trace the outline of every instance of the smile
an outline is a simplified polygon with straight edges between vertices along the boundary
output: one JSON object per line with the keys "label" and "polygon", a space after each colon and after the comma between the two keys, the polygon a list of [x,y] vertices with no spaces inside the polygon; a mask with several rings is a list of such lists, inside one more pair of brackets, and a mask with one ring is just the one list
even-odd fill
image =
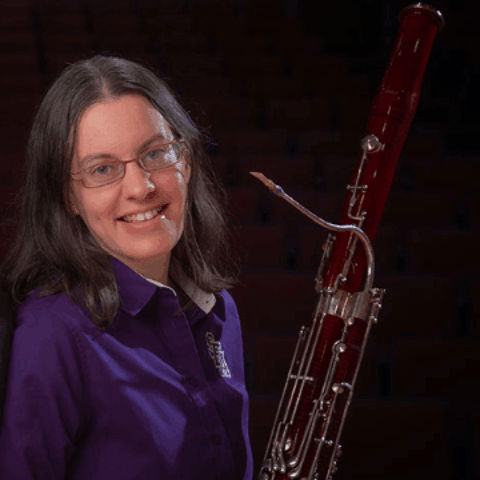
{"label": "smile", "polygon": [[164,211],[168,206],[167,204],[155,209],[141,214],[126,216],[118,219],[127,223],[144,222],[148,221],[153,219]]}

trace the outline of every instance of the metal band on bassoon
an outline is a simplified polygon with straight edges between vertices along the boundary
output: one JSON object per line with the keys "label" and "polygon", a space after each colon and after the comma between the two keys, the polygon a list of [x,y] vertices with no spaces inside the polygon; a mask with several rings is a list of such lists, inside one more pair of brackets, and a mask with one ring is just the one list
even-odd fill
{"label": "metal band on bassoon", "polygon": [[319,299],[310,324],[301,328],[258,480],[286,480],[291,479],[330,480],[337,469],[337,460],[341,453],[340,438],[372,324],[376,323],[385,290],[372,287],[374,276],[374,256],[372,246],[391,185],[397,162],[415,113],[425,70],[436,35],[444,26],[443,14],[429,5],[417,4],[405,8],[399,15],[400,26],[388,66],[373,102],[365,135],[361,143],[361,153],[351,184],[347,186],[347,196],[339,225],[332,224],[318,217],[285,193],[282,188],[258,172],[250,172],[273,192],[288,202],[319,225],[338,233],[337,237],[329,234],[323,247],[324,251],[315,281]]}

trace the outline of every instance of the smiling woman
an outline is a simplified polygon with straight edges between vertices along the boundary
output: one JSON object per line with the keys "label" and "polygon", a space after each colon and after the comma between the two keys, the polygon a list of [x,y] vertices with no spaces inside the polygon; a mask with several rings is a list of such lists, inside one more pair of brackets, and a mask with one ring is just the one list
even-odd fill
{"label": "smiling woman", "polygon": [[[236,306],[227,289],[234,285],[238,269],[229,250],[224,191],[215,178],[205,153],[203,136],[159,77],[140,64],[116,57],[98,56],[70,65],[53,84],[38,109],[29,138],[26,177],[16,202],[17,237],[1,269],[1,282],[17,311],[0,440],[0,479],[22,478],[79,479],[134,478],[251,479],[253,466],[248,431],[248,395],[245,385],[241,326]],[[222,370],[210,352],[212,341],[222,350]]]}
{"label": "smiling woman", "polygon": [[[42,287],[41,296],[64,292],[76,303],[85,303],[95,325],[102,329],[109,328],[118,311],[120,298],[116,290],[115,279],[104,241],[110,232],[103,227],[101,235],[84,220],[99,219],[97,200],[102,203],[105,215],[120,217],[149,210],[167,202],[172,184],[165,191],[146,180],[167,178],[181,167],[191,169],[186,198],[183,234],[171,252],[187,275],[204,290],[214,294],[232,286],[237,282],[238,270],[229,249],[224,190],[215,178],[205,151],[205,139],[163,81],[151,71],[139,64],[115,57],[97,56],[69,66],[52,85],[39,108],[31,132],[27,148],[28,164],[25,181],[13,204],[17,210],[12,217],[17,225],[17,237],[1,269],[3,287],[10,292],[15,308],[36,288]],[[171,169],[142,171],[142,162],[127,163],[128,159],[150,152],[151,142],[162,145],[171,140],[181,142],[183,149],[174,149],[176,163]],[[108,185],[92,184],[92,176],[83,174],[82,182],[78,182],[77,171],[106,158],[122,163],[121,174],[126,176]],[[71,203],[76,199],[90,203],[80,216]],[[117,195],[117,203],[105,205],[103,199]],[[77,295],[79,285],[83,293]]]}
{"label": "smiling woman", "polygon": [[[151,144],[152,139],[161,136],[164,140],[149,150],[146,156],[141,154],[133,160],[95,164],[83,172],[81,179],[72,186],[71,199],[73,212],[80,217],[102,248],[139,273],[168,285],[168,275],[171,252],[183,233],[187,191],[191,170],[188,157],[180,152],[169,151],[169,159],[158,153],[164,151],[168,142],[174,142],[174,136],[164,117],[143,97],[136,95],[124,95],[119,98],[93,105],[84,112],[78,124],[77,139],[72,168],[76,171],[83,158],[97,159],[101,157],[110,159],[129,158],[142,149],[142,145]],[[158,162],[145,162],[155,153]],[[111,153],[94,154],[98,151],[107,151]],[[146,220],[143,214],[149,215]]]}

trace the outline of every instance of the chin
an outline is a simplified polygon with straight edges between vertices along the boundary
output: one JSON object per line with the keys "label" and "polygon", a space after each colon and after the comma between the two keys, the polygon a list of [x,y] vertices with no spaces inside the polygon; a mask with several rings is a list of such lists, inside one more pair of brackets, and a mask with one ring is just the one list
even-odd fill
{"label": "chin", "polygon": [[120,255],[133,261],[148,261],[153,262],[162,260],[166,256],[170,254],[171,250],[169,249],[165,251],[145,251],[141,250],[133,252],[129,252],[122,253]]}

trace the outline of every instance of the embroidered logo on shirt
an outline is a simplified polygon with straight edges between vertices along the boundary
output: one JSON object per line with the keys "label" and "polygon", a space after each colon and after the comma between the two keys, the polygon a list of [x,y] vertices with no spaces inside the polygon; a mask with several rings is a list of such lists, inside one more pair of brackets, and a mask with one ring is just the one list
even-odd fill
{"label": "embroidered logo on shirt", "polygon": [[232,378],[227,364],[225,360],[225,356],[222,347],[221,342],[217,342],[211,332],[206,332],[206,340],[210,356],[213,360],[217,369],[219,370],[220,374],[223,378]]}

